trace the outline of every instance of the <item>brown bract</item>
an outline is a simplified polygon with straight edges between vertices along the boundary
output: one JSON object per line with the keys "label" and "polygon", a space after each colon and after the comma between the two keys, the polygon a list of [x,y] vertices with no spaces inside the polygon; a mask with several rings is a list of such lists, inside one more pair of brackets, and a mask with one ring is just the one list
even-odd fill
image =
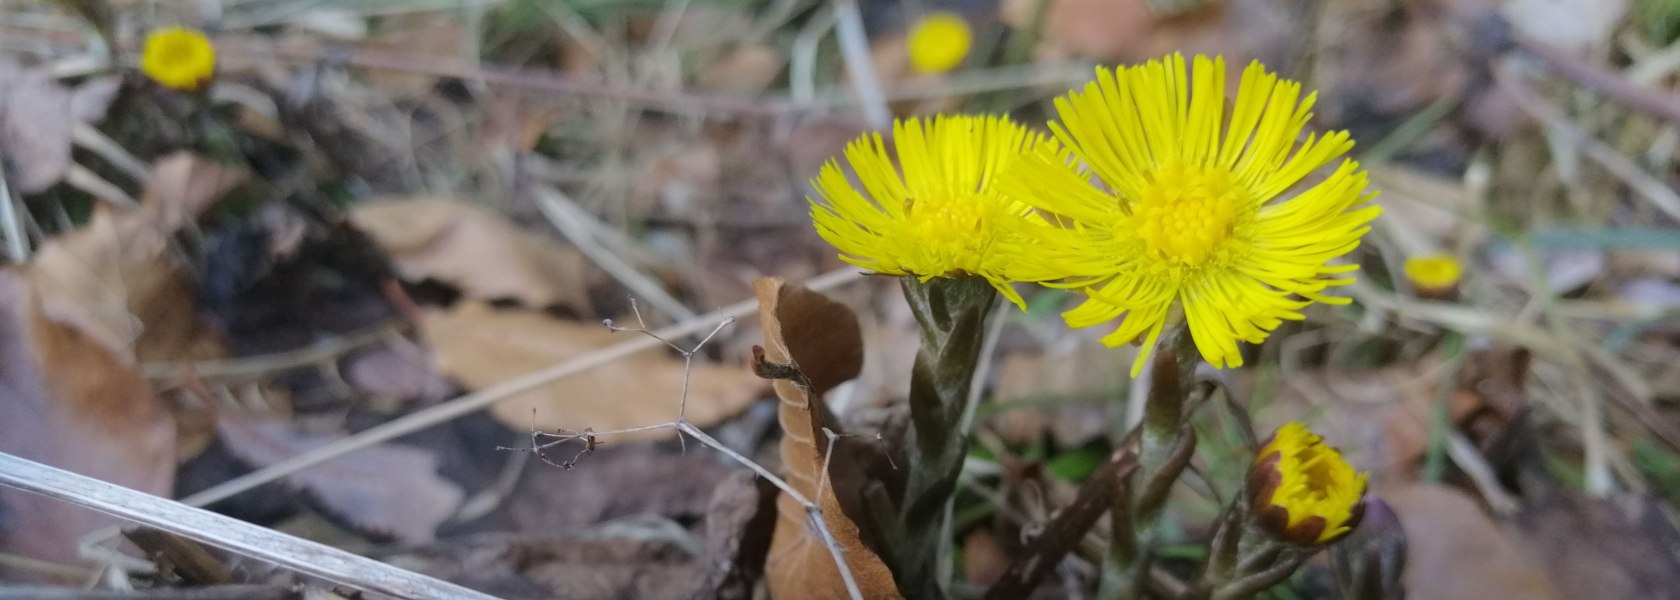
{"label": "brown bract", "polygon": [[[880,557],[863,543],[858,525],[846,516],[825,470],[829,445],[822,424],[827,412],[821,395],[835,386],[857,375],[862,366],[862,340],[856,317],[848,308],[816,293],[773,277],[755,281],[765,342],[759,371],[768,374],[792,366],[794,379],[780,378],[773,383],[779,399],[779,419],[784,433],[780,448],[789,484],[822,508],[821,515],[865,598],[901,598],[894,577]],[[808,512],[794,497],[784,492],[777,500],[778,518],[766,568],[772,598],[846,599],[849,595],[828,547],[808,523]]]}

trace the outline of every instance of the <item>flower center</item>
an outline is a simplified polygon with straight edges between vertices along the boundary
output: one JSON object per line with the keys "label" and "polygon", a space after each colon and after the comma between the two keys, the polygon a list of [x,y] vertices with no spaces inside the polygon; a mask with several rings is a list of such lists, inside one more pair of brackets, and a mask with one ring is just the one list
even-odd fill
{"label": "flower center", "polygon": [[937,193],[905,201],[906,222],[914,239],[924,244],[923,250],[952,263],[958,270],[968,270],[978,263],[985,244],[989,238],[989,216],[982,200],[969,194]]}
{"label": "flower center", "polygon": [[1238,205],[1244,191],[1228,170],[1218,167],[1172,165],[1154,172],[1145,185],[1134,209],[1134,222],[1151,256],[1175,266],[1197,267],[1218,255],[1235,230]]}

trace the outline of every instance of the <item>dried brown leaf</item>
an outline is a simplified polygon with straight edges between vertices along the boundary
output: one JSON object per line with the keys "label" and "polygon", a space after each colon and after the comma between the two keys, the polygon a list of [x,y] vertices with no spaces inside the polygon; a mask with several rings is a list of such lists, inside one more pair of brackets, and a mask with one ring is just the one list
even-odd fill
{"label": "dried brown leaf", "polygon": [[[620,341],[632,333],[615,333],[598,324],[584,324],[558,319],[541,312],[517,309],[498,310],[480,302],[466,301],[446,311],[426,311],[420,319],[420,330],[433,349],[438,370],[470,389],[480,389],[575,358]],[[683,361],[679,358],[655,353],[642,353],[538,388],[495,404],[491,410],[499,420],[521,431],[531,427],[534,409],[537,428],[606,431],[668,422],[675,418],[684,383]],[[686,417],[698,426],[710,425],[737,413],[757,398],[764,384],[742,369],[696,362],[689,376]],[[617,439],[642,439],[672,435],[670,429],[621,435]]]}
{"label": "dried brown leaf", "polygon": [[[437,475],[437,458],[427,451],[397,444],[381,444],[344,455],[287,477],[287,481],[308,491],[334,515],[346,519],[357,528],[386,535],[408,544],[432,540],[438,526],[457,512],[465,497],[463,490]],[[222,441],[233,454],[259,469],[343,439],[344,434],[302,433],[287,422],[225,416],[217,426]]]}
{"label": "dried brown leaf", "polygon": [[1561,597],[1585,600],[1597,598],[1672,598],[1680,589],[1680,561],[1670,549],[1680,546],[1680,536],[1664,513],[1661,501],[1635,495],[1601,499],[1567,496],[1568,492],[1560,492],[1541,499],[1517,517],[1515,538],[1538,554]]}
{"label": "dried brown leaf", "polygon": [[414,198],[363,202],[351,210],[350,222],[369,235],[391,257],[397,271],[408,280],[432,279],[458,287],[467,297],[481,300],[513,299],[530,308],[563,307],[582,315],[591,313],[587,292],[588,262],[584,255],[523,232],[499,215],[469,203],[440,198]]}
{"label": "dried brown leaf", "polygon": [[9,182],[17,192],[28,194],[41,191],[62,179],[71,163],[71,129],[77,121],[96,121],[102,118],[120,83],[120,79],[109,77],[91,80],[74,90],[61,86],[47,69],[24,69],[9,63],[0,63],[0,151],[9,167]]}
{"label": "dried brown leaf", "polygon": [[1480,507],[1474,499],[1450,487],[1426,484],[1418,484],[1381,494],[1400,517],[1407,537],[1407,559],[1403,579],[1409,598],[1433,600],[1478,600],[1490,598],[1518,598],[1541,600],[1560,598],[1544,572]]}
{"label": "dried brown leaf", "polygon": [[[138,490],[161,495],[171,493],[175,460],[175,427],[166,407],[141,375],[131,354],[118,354],[75,326],[53,321],[41,312],[42,302],[27,278],[15,270],[0,271],[0,451],[48,464]],[[77,562],[77,538],[95,529],[115,523],[115,519],[36,495],[0,487],[0,551],[60,562]]]}
{"label": "dried brown leaf", "polygon": [[[861,540],[859,527],[844,513],[826,473],[828,442],[822,429],[826,411],[821,394],[858,374],[862,365],[862,339],[856,317],[848,308],[819,294],[773,277],[754,282],[760,304],[760,321],[764,334],[765,364],[795,366],[809,382],[808,388],[784,378],[773,382],[780,401],[779,416],[784,435],[780,446],[789,484],[822,507],[822,517],[865,598],[900,598],[897,586],[887,565]],[[767,564],[768,583],[772,598],[847,598],[848,591],[826,542],[809,528],[806,508],[785,491],[777,500],[778,519]]]}
{"label": "dried brown leaf", "polygon": [[[30,263],[0,272],[0,450],[154,494],[167,495],[172,489],[177,439],[177,422],[138,368],[140,360],[187,360],[218,355],[219,348],[197,317],[191,288],[168,241],[173,232],[240,180],[237,172],[211,167],[202,159],[183,154],[160,161],[142,207],[119,214],[99,212],[88,226],[47,242]],[[109,518],[31,495],[0,489],[0,550],[60,561],[75,561],[78,537],[113,520]]]}

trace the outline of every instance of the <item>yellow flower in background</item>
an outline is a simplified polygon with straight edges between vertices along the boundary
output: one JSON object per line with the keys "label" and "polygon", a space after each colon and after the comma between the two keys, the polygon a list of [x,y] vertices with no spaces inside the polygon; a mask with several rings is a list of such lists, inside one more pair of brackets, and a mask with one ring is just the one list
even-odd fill
{"label": "yellow flower in background", "polygon": [[1322,295],[1326,288],[1351,283],[1354,267],[1328,264],[1356,248],[1380,209],[1368,204],[1367,177],[1354,161],[1344,159],[1328,177],[1303,185],[1306,176],[1351,150],[1352,140],[1342,131],[1297,140],[1311,116],[1314,94],[1302,98],[1300,84],[1278,78],[1256,62],[1245,69],[1234,103],[1227,112],[1224,60],[1197,56],[1189,74],[1182,55],[1116,71],[1098,68],[1096,81],[1055,101],[1059,120],[1049,125],[1067,151],[1045,147],[1010,171],[1001,187],[1007,193],[1046,212],[1065,226],[1040,229],[1046,270],[1069,277],[1057,286],[1082,289],[1088,298],[1063,316],[1072,327],[1086,327],[1122,318],[1117,330],[1103,339],[1110,347],[1141,340],[1144,346],[1131,371],[1136,377],[1166,324],[1182,315],[1204,360],[1216,366],[1242,366],[1237,340],[1260,343],[1285,319],[1301,320],[1300,310],[1315,301],[1342,304],[1348,300]]}
{"label": "yellow flower in background", "polygon": [[861,186],[854,185],[836,160],[826,163],[813,183],[823,200],[810,199],[813,223],[820,236],[840,251],[842,260],[880,274],[914,276],[924,281],[937,277],[979,276],[986,279],[1009,300],[1024,309],[1024,301],[1009,285],[1022,258],[1023,229],[1048,226],[1027,205],[1004,198],[994,187],[997,174],[1044,139],[1002,116],[940,116],[927,120],[914,118],[894,122],[892,153],[879,133],[866,135],[850,143],[843,154]]}
{"label": "yellow flower in background", "polygon": [[1403,267],[1404,274],[1415,290],[1422,296],[1433,298],[1448,298],[1455,292],[1462,276],[1462,265],[1453,255],[1442,253],[1408,257],[1405,261]]}
{"label": "yellow flower in background", "polygon": [[1249,485],[1254,509],[1262,527],[1274,535],[1297,544],[1310,545],[1331,541],[1347,533],[1358,524],[1363,511],[1362,501],[1366,487],[1366,474],[1358,472],[1345,462],[1337,450],[1324,444],[1322,438],[1297,422],[1291,422],[1278,429],[1258,453],[1251,469]]}
{"label": "yellow flower in background", "polygon": [[206,35],[196,30],[180,27],[167,27],[152,31],[145,39],[140,66],[143,73],[164,86],[183,91],[196,91],[212,78],[215,67],[215,51]]}
{"label": "yellow flower in background", "polygon": [[972,43],[972,36],[967,21],[959,15],[941,11],[928,14],[914,24],[908,33],[908,48],[912,66],[917,72],[933,74],[946,72],[960,65],[966,56]]}

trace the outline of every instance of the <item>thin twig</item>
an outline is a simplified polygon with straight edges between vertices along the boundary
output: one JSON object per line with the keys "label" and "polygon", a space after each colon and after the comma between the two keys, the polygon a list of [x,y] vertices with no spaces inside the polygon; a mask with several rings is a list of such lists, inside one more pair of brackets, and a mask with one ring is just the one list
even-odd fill
{"label": "thin twig", "polygon": [[551,186],[542,186],[535,189],[537,205],[542,214],[582,253],[603,270],[626,287],[635,296],[645,299],[662,313],[676,320],[691,320],[698,316],[665,290],[663,286],[605,247],[592,231],[597,223],[582,216],[585,212],[563,192]]}
{"label": "thin twig", "polygon": [[246,556],[253,557],[337,583],[400,598],[452,598],[493,600],[492,596],[341,550],[246,522],[0,452],[0,483],[16,488],[144,524]]}
{"label": "thin twig", "polygon": [[347,353],[379,342],[410,327],[408,323],[394,321],[377,325],[341,336],[324,340],[301,348],[277,353],[234,359],[192,362],[148,363],[142,366],[142,374],[152,381],[168,380],[188,375],[205,380],[213,379],[223,383],[232,383],[259,378],[279,372],[306,367],[337,359]]}
{"label": "thin twig", "polygon": [[13,264],[22,264],[29,259],[29,249],[27,239],[17,212],[17,201],[12,195],[3,165],[4,159],[3,152],[0,152],[0,235],[4,236],[6,243],[7,257]]}
{"label": "thin twig", "polygon": [[[681,347],[655,332],[648,330],[633,299],[632,308],[640,328],[616,326],[610,319],[603,324],[614,332],[635,332],[662,343],[680,353],[685,359],[678,415],[672,422],[601,432],[586,428],[580,432],[557,431],[553,434],[531,429],[532,446],[528,448],[498,447],[498,450],[509,450],[535,453],[544,463],[570,470],[580,457],[593,451],[599,443],[598,436],[662,429],[678,429],[680,441],[685,434],[722,453],[730,459],[751,469],[785,491],[806,510],[809,527],[818,533],[831,555],[851,597],[856,600],[864,600],[861,591],[845,561],[843,554],[822,516],[824,512],[820,505],[803,495],[795,488],[760,465],[726,446],[702,431],[686,419],[686,404],[693,357],[723,329],[734,322],[734,317],[724,318],[711,332],[690,348]],[[569,461],[557,464],[548,459],[544,451],[548,448],[575,440],[583,440],[584,448]],[[828,460],[832,457],[834,444],[839,435],[824,427],[828,447],[816,496],[823,498],[824,486],[828,480]],[[540,441],[545,436],[556,440],[545,443]]]}
{"label": "thin twig", "polygon": [[1630,108],[1673,124],[1680,124],[1680,97],[1649,86],[1641,85],[1627,78],[1540,41],[1520,35],[1514,37],[1515,44],[1530,55],[1537,58],[1553,71],[1583,87],[1603,94]]}
{"label": "thin twig", "polygon": [[149,183],[151,176],[151,168],[120,145],[93,126],[83,122],[77,122],[72,126],[71,135],[73,142],[103,158],[137,182],[142,184]]}
{"label": "thin twig", "polygon": [[[659,346],[659,340],[639,336],[535,372],[529,373],[399,418],[212,487],[182,499],[185,504],[200,506],[219,501],[352,452],[437,425],[480,410],[496,402],[555,381],[594,369]],[[745,316],[757,310],[757,299],[749,299],[728,306],[700,317],[655,330],[661,337],[676,337],[705,331],[722,319]],[[860,271],[849,267],[827,272],[808,281],[803,285],[814,290],[831,288],[861,279]]]}
{"label": "thin twig", "polygon": [[1583,152],[1607,171],[1623,181],[1629,189],[1650,201],[1655,207],[1676,220],[1680,220],[1680,195],[1609,146],[1578,126],[1560,109],[1545,101],[1513,72],[1508,63],[1496,63],[1493,70],[1496,83],[1522,110],[1543,123],[1552,131],[1580,147]]}
{"label": "thin twig", "polygon": [[836,31],[843,60],[850,75],[851,82],[860,102],[866,125],[874,129],[885,129],[891,122],[891,113],[870,55],[870,45],[863,24],[857,0],[836,0],[834,7],[836,19]]}

